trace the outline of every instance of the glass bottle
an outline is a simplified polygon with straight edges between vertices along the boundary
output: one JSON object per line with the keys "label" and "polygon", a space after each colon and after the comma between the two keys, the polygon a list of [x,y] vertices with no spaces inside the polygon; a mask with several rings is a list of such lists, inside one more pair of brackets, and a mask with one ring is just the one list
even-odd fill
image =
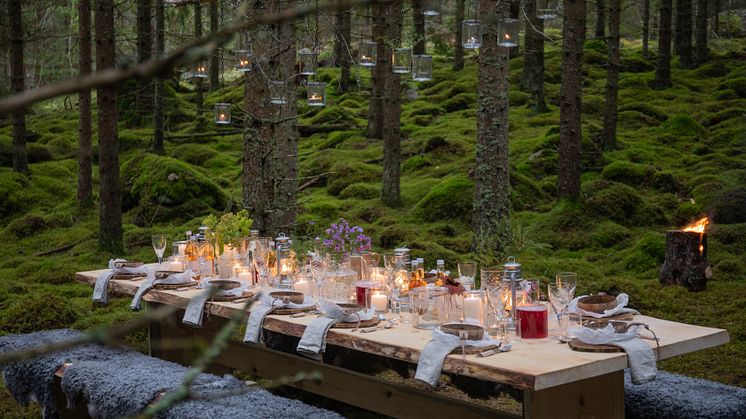
{"label": "glass bottle", "polygon": [[425,271],[424,258],[417,258],[418,265],[418,269],[417,272],[420,285],[421,286],[426,286],[427,282],[425,278]]}
{"label": "glass bottle", "polygon": [[186,264],[188,269],[195,273],[199,272],[198,254],[197,247],[197,239],[195,235],[190,235],[187,242],[185,250]]}
{"label": "glass bottle", "polygon": [[437,266],[437,271],[435,285],[439,287],[444,285],[446,282],[446,276],[444,264],[444,260],[437,260],[436,264]]}
{"label": "glass bottle", "polygon": [[415,259],[411,261],[411,276],[410,280],[409,287],[410,290],[421,286],[419,274],[418,261],[419,260]]}

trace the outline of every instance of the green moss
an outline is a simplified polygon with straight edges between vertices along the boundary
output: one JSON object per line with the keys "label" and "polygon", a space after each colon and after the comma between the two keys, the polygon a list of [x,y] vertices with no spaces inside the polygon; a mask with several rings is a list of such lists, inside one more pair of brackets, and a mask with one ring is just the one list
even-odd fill
{"label": "green moss", "polygon": [[724,90],[729,89],[734,91],[739,98],[746,98],[746,77],[739,77],[735,78],[729,79],[720,84],[717,89],[720,90]]}
{"label": "green moss", "polygon": [[403,173],[411,173],[424,168],[431,166],[431,164],[427,157],[418,155],[410,158],[406,160],[402,163],[401,169]]}
{"label": "green moss", "polygon": [[426,221],[437,221],[445,219],[456,219],[466,221],[470,220],[471,211],[474,188],[473,182],[466,178],[461,176],[452,176],[444,179],[430,190],[417,204],[413,210],[414,215]]}
{"label": "green moss", "polygon": [[19,218],[16,219],[9,223],[5,231],[13,235],[18,238],[28,237],[36,234],[47,228],[47,224],[43,218],[34,214],[28,213]]}
{"label": "green moss", "polygon": [[602,176],[606,179],[622,183],[633,186],[639,186],[647,182],[654,175],[654,168],[650,167],[650,166],[622,161],[615,161],[606,166],[602,172]]}
{"label": "green moss", "polygon": [[322,141],[317,148],[320,150],[322,150],[336,147],[348,139],[360,133],[357,131],[352,130],[350,131],[336,131],[329,134],[326,140]]}
{"label": "green moss", "polygon": [[[37,163],[42,162],[49,161],[53,159],[52,153],[49,148],[45,145],[37,143],[27,143],[27,157],[29,163]],[[12,156],[10,161],[12,162]]]}
{"label": "green moss", "polygon": [[584,202],[584,206],[590,215],[602,218],[607,218],[620,223],[629,225],[634,223],[633,218],[639,206],[643,203],[643,199],[637,191],[629,186],[617,183],[612,183],[607,187],[599,190],[591,194]]}
{"label": "green moss", "polygon": [[690,115],[684,114],[676,114],[660,125],[662,130],[670,134],[683,137],[692,137],[699,138],[705,135],[705,129],[695,120]]}
{"label": "green moss", "polygon": [[640,272],[644,272],[650,270],[657,269],[663,262],[665,254],[665,236],[660,233],[650,232],[644,234],[635,244],[633,248],[628,253],[625,258],[625,267],[633,271]]}
{"label": "green moss", "polygon": [[710,208],[714,215],[714,221],[718,223],[729,224],[741,223],[746,222],[746,187],[737,187],[735,188],[726,190],[716,196],[711,205]]}
{"label": "green moss", "polygon": [[524,106],[529,104],[531,97],[528,93],[518,90],[510,90],[509,95],[509,102],[510,106]]}
{"label": "green moss", "polygon": [[204,166],[207,161],[219,154],[212,148],[203,144],[184,144],[176,147],[171,153],[174,158],[178,159],[190,164],[200,166]]}
{"label": "green moss", "polygon": [[344,123],[353,126],[357,125],[357,120],[353,114],[343,108],[334,106],[326,106],[307,121],[312,125],[333,124],[337,124]]}
{"label": "green moss", "polygon": [[344,189],[340,192],[339,197],[342,199],[356,198],[365,200],[375,198],[380,196],[381,192],[380,186],[375,185],[367,183],[355,183],[349,185]]}
{"label": "green moss", "polygon": [[340,161],[332,166],[330,170],[334,173],[327,182],[327,190],[330,195],[338,196],[345,188],[354,183],[370,182],[380,179],[381,173],[381,167],[362,163],[355,163],[348,161]]}
{"label": "green moss", "polygon": [[584,52],[592,51],[597,52],[604,55],[608,54],[608,46],[603,40],[599,39],[590,39],[585,41],[584,46]]}
{"label": "green moss", "polygon": [[31,195],[27,189],[29,186],[29,180],[24,176],[6,169],[0,169],[0,220],[22,213],[32,206]]}
{"label": "green moss", "polygon": [[598,246],[606,248],[607,247],[618,246],[622,245],[624,241],[632,235],[629,229],[611,221],[604,221],[596,225],[591,235],[592,242]]}
{"label": "green moss", "polygon": [[56,329],[69,326],[78,318],[78,312],[63,298],[55,294],[48,293],[34,297],[19,299],[0,313],[0,329],[5,333],[27,333],[42,330]]}
{"label": "green moss", "polygon": [[461,93],[457,95],[446,100],[443,104],[443,108],[448,112],[455,112],[461,110],[468,109],[476,104],[476,95],[472,93]]}

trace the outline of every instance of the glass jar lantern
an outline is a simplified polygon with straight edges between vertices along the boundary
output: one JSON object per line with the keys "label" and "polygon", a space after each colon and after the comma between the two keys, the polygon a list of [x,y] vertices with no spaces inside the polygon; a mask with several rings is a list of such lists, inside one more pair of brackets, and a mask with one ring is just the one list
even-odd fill
{"label": "glass jar lantern", "polygon": [[216,103],[214,106],[214,119],[216,124],[221,125],[226,125],[231,123],[231,114],[230,110],[231,104],[229,103]]}
{"label": "glass jar lantern", "polygon": [[308,106],[316,107],[320,107],[325,106],[326,102],[325,87],[326,84],[322,82],[308,82],[306,87],[307,89],[307,102]]}
{"label": "glass jar lantern", "polygon": [[290,277],[292,276],[294,269],[294,257],[291,248],[290,238],[283,233],[279,233],[278,237],[275,240],[276,249],[275,250],[277,262],[276,265],[276,276],[278,279],[278,284],[284,288],[290,288]]}
{"label": "glass jar lantern", "polygon": [[317,64],[318,54],[312,50],[308,48],[304,48],[299,51],[299,66],[301,75],[315,75],[317,71]]}
{"label": "glass jar lantern", "polygon": [[253,56],[252,52],[249,50],[236,50],[236,70],[240,72],[247,72],[252,70],[252,66]]}
{"label": "glass jar lantern", "polygon": [[392,71],[397,74],[405,74],[411,72],[412,58],[411,48],[395,48],[392,53]]}
{"label": "glass jar lantern", "polygon": [[195,64],[193,72],[193,78],[207,78],[208,76],[207,67],[204,61],[200,61]]}
{"label": "glass jar lantern", "polygon": [[427,81],[432,79],[432,56],[428,55],[414,55],[412,61],[412,79],[415,81]]}
{"label": "glass jar lantern", "polygon": [[422,10],[423,15],[428,16],[436,16],[440,15],[441,5],[441,0],[424,0]]}
{"label": "glass jar lantern", "polygon": [[288,99],[287,100],[286,83],[283,81],[275,81],[273,80],[269,82],[269,100],[270,104],[277,105],[283,105],[287,103]]}
{"label": "glass jar lantern", "polygon": [[377,43],[373,41],[362,41],[359,46],[359,52],[358,65],[365,67],[373,67],[376,65],[377,55]]}
{"label": "glass jar lantern", "polygon": [[552,20],[557,18],[558,14],[558,4],[557,0],[537,0],[537,18],[544,20]]}
{"label": "glass jar lantern", "polygon": [[[518,292],[520,291],[519,287],[519,283],[522,279],[522,275],[521,264],[517,262],[514,256],[510,256],[505,264],[503,264],[504,271],[503,272],[503,286],[510,299],[510,311],[510,323],[511,330],[515,330],[515,325],[517,301]],[[506,304],[506,309],[508,308],[508,304]]]}
{"label": "glass jar lantern", "polygon": [[481,22],[478,20],[464,20],[462,23],[462,46],[467,49],[478,49],[481,45],[482,35]]}
{"label": "glass jar lantern", "polygon": [[520,19],[507,18],[500,20],[498,26],[498,45],[503,47],[512,48],[518,46],[519,28]]}

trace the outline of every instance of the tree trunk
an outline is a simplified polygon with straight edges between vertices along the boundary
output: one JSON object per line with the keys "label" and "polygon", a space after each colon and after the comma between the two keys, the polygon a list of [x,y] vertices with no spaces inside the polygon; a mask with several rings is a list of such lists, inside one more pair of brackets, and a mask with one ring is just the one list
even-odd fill
{"label": "tree trunk", "polygon": [[[400,182],[401,137],[400,132],[401,98],[401,76],[392,72],[389,64],[384,71],[384,85],[382,105],[382,112],[383,124],[382,135],[384,143],[383,158],[382,189],[382,202],[388,207],[397,207],[401,205]],[[395,0],[386,6],[383,18],[385,22],[384,31],[385,38],[391,43],[395,44],[401,38],[402,22],[402,0]]]}
{"label": "tree trunk", "polygon": [[[104,249],[114,253],[123,252],[121,202],[120,189],[117,127],[116,86],[97,88],[99,164],[99,197],[100,201],[99,210],[99,245]],[[96,0],[95,9],[96,70],[100,71],[115,67],[115,59],[114,0]]]}
{"label": "tree trunk", "polygon": [[367,134],[368,138],[382,139],[383,135],[383,97],[386,78],[391,71],[391,64],[389,55],[389,50],[385,43],[385,34],[384,30],[386,26],[385,16],[387,8],[385,4],[377,2],[372,6],[373,14],[373,39],[377,44],[377,54],[376,65],[371,70],[371,90],[369,104]]}
{"label": "tree trunk", "polygon": [[677,0],[677,21],[676,30],[678,37],[678,42],[676,49],[680,58],[680,67],[687,69],[693,67],[692,31],[692,0]]}
{"label": "tree trunk", "polygon": [[[473,204],[474,248],[480,249],[488,248],[500,253],[508,246],[510,236],[509,165],[509,156],[508,152],[509,136],[508,122],[509,108],[508,90],[509,86],[509,72],[506,49],[498,46],[496,36],[484,36],[480,51],[478,73],[478,98],[475,184],[475,195]],[[479,0],[479,10],[485,34],[497,33],[494,4],[491,0]]]}
{"label": "tree trunk", "polygon": [[455,21],[455,42],[454,49],[453,70],[458,71],[462,70],[464,66],[464,49],[462,43],[462,21],[464,20],[465,6],[465,0],[457,0],[456,4]]}
{"label": "tree trunk", "polygon": [[605,34],[606,18],[606,6],[604,0],[595,0],[595,12],[596,16],[594,28],[594,38],[597,39],[605,40],[606,36]]}
{"label": "tree trunk", "polygon": [[[220,89],[220,81],[219,77],[220,73],[219,60],[219,53],[220,49],[216,49],[210,56],[209,71],[209,89],[211,92]],[[218,4],[219,0],[212,0],[209,5],[210,30],[212,34],[219,30],[219,13]]]}
{"label": "tree trunk", "polygon": [[717,37],[720,34],[719,29],[719,23],[720,3],[721,5],[720,0],[714,0],[714,5],[713,3],[714,8],[713,12],[712,29],[713,34]]}
{"label": "tree trunk", "polygon": [[[154,129],[153,152],[160,154],[164,154],[164,109],[165,105],[164,98],[164,81],[162,77],[157,77],[154,81],[155,88],[154,91]],[[165,52],[165,21],[164,0],[155,0],[155,54],[158,59],[162,58]]]}
{"label": "tree trunk", "polygon": [[[514,19],[520,20],[521,0],[510,0],[509,7],[509,18]],[[520,35],[516,41],[517,46],[509,49],[509,58],[514,58],[520,56]]]}
{"label": "tree trunk", "polygon": [[642,51],[643,57],[649,57],[649,49],[650,27],[650,0],[643,0],[643,13],[642,20],[643,18],[642,27]]}
{"label": "tree trunk", "polygon": [[708,9],[708,0],[697,0],[697,11],[695,33],[696,48],[695,49],[695,60],[697,65],[701,65],[707,62],[709,53],[708,52]]}
{"label": "tree trunk", "polygon": [[531,98],[530,107],[534,112],[541,113],[548,111],[545,100],[544,93],[544,51],[543,20],[536,17],[536,0],[527,0],[525,12],[529,19],[526,25],[525,34],[524,63],[521,85],[521,88],[531,94]]}
{"label": "tree trunk", "polygon": [[422,7],[422,0],[412,0],[412,13],[415,36],[415,42],[413,48],[413,55],[422,55],[426,53],[426,43],[425,22],[425,18]]}
{"label": "tree trunk", "polygon": [[666,238],[665,259],[662,265],[659,280],[662,285],[683,285],[690,291],[704,291],[711,272],[707,254],[707,235],[694,232],[687,232],[674,230],[667,232]]}
{"label": "tree trunk", "polygon": [[[79,207],[89,207],[93,205],[92,190],[92,125],[91,102],[91,90],[87,89],[79,93],[79,135],[78,168],[77,199]],[[79,71],[81,77],[91,73],[91,7],[90,0],[79,0],[78,5],[79,27]]]}
{"label": "tree trunk", "polygon": [[335,24],[336,28],[335,35],[334,52],[335,66],[341,68],[340,85],[340,91],[345,92],[349,91],[351,60],[350,40],[351,38],[351,9],[341,9],[336,11],[335,16]]}
{"label": "tree trunk", "polygon": [[[194,34],[195,38],[200,38],[202,35],[202,24],[201,5],[201,1],[197,1],[194,5]],[[203,78],[195,78],[195,101],[197,113],[198,117],[203,109]]]}
{"label": "tree trunk", "polygon": [[[19,93],[25,91],[24,46],[24,35],[22,23],[22,0],[9,0],[8,3],[9,32],[8,37],[10,41],[10,57],[11,89],[13,93]],[[21,109],[12,113],[13,123],[13,129],[12,162],[13,170],[20,173],[28,174],[28,162],[26,142],[26,131],[25,110]]]}
{"label": "tree trunk", "polygon": [[[152,40],[152,25],[151,27],[152,7],[151,0],[137,0],[137,59],[139,64],[151,58],[153,45]],[[146,121],[153,112],[153,85],[151,80],[138,80],[138,87],[136,93],[136,102],[137,124],[139,125]]]}
{"label": "tree trunk", "polygon": [[670,69],[671,63],[672,10],[672,0],[661,0],[659,16],[658,54],[655,78],[651,84],[654,89],[664,89],[672,86]]}
{"label": "tree trunk", "polygon": [[605,108],[603,124],[602,143],[602,148],[608,150],[616,149],[617,109],[618,85],[619,76],[620,36],[620,22],[621,0],[610,0],[609,15],[609,33],[608,42],[607,82],[605,96]]}
{"label": "tree trunk", "polygon": [[564,0],[565,9],[563,25],[563,37],[561,71],[562,75],[560,90],[560,143],[558,169],[558,193],[560,198],[578,199],[580,194],[580,185],[581,167],[580,163],[582,138],[581,121],[582,69],[583,43],[584,45],[586,8],[584,0]]}

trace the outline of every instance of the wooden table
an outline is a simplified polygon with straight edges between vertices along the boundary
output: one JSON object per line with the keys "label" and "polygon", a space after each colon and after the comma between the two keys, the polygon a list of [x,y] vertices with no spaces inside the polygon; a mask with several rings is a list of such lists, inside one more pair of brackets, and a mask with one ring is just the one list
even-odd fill
{"label": "wooden table", "polygon": [[[489,381],[507,384],[524,391],[523,417],[624,418],[624,394],[623,371],[627,366],[627,356],[623,353],[590,353],[574,351],[550,338],[545,339],[515,340],[512,351],[485,358],[468,355],[463,365],[461,355],[451,355],[445,361],[443,371]],[[232,341],[230,346],[217,361],[226,366],[269,378],[292,375],[298,371],[319,370],[324,376],[323,382],[298,384],[302,389],[392,416],[422,417],[441,416],[499,416],[499,412],[487,411],[485,407],[448,398],[429,392],[313,361],[294,355]],[[367,334],[354,333],[344,329],[331,329],[326,337],[329,344],[416,364],[421,350],[430,339],[431,332],[404,325],[395,328]],[[660,339],[660,358],[664,359],[724,344],[730,340],[726,330],[691,325],[637,315],[634,320],[647,323]],[[157,340],[200,336],[212,337],[220,322],[242,307],[238,304],[214,302],[206,305],[205,314],[209,319],[201,330],[182,326],[180,316],[165,320],[151,327],[151,345]],[[288,316],[270,315],[265,320],[264,329],[292,336],[301,336],[306,326],[315,316],[293,318]],[[185,308],[190,298],[201,291],[196,290],[184,291],[151,290],[142,298],[148,302]],[[110,291],[133,295],[142,281],[110,281]],[[76,273],[76,280],[92,285],[103,270]],[[155,355],[179,361],[179,350],[154,350]],[[351,385],[366,389],[365,394],[349,390]]]}

